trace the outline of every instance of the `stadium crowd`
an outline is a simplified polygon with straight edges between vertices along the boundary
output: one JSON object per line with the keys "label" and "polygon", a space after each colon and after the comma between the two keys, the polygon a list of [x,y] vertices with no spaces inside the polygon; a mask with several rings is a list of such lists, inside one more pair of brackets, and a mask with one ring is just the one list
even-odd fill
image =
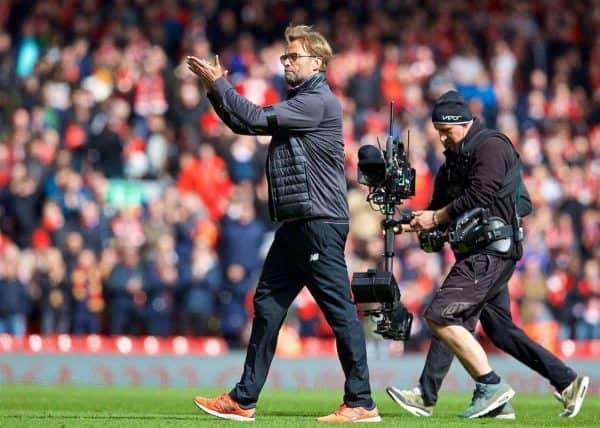
{"label": "stadium crowd", "polygon": [[[142,334],[220,335],[233,346],[244,346],[251,309],[251,296],[274,226],[268,218],[264,165],[269,138],[233,135],[216,116],[184,62],[187,54],[208,58],[218,52],[237,90],[262,106],[287,97],[280,57],[284,49],[281,33],[290,22],[312,24],[332,42],[336,54],[328,69],[327,80],[343,102],[347,174],[352,219],[347,258],[350,271],[363,271],[379,263],[383,249],[379,215],[365,203],[366,189],[355,181],[358,147],[384,141],[388,133],[389,102],[394,101],[398,114],[394,134],[406,139],[410,129],[410,159],[417,172],[417,196],[405,202],[407,208],[425,208],[431,195],[433,175],[443,160],[441,145],[430,121],[432,99],[455,87],[470,101],[472,110],[488,124],[507,134],[521,153],[526,183],[534,203],[534,213],[525,219],[526,236],[524,256],[510,284],[514,314],[529,333],[550,346],[557,339],[600,339],[600,4],[592,1],[448,1],[442,9],[435,1],[314,1],[308,6],[299,1],[129,0],[9,0],[0,4],[0,332]],[[452,262],[452,253],[423,254],[413,233],[396,236],[396,278],[400,279],[403,302],[419,315]],[[311,296],[303,290],[286,322],[302,336],[332,336]],[[416,316],[411,346],[417,347],[430,336],[424,323]]]}

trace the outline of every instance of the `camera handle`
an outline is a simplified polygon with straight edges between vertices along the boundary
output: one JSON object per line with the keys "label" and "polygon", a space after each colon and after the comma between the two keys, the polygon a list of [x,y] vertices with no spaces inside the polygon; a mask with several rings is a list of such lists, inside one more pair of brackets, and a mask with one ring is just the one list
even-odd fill
{"label": "camera handle", "polygon": [[384,252],[385,268],[387,272],[391,272],[393,267],[393,259],[394,255],[393,248],[394,235],[398,234],[402,232],[402,225],[409,224],[414,217],[412,211],[404,211],[399,219],[393,219],[393,207],[392,209],[392,213],[389,213],[386,206],[386,218],[381,221],[381,226],[384,232]]}

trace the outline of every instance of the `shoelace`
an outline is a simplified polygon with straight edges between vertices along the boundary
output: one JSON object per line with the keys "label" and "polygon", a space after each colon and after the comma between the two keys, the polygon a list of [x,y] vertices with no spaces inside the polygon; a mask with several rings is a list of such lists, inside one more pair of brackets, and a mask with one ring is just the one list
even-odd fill
{"label": "shoelace", "polygon": [[421,390],[419,387],[414,387],[413,389],[409,391],[409,392],[413,394],[413,400],[414,400],[418,402],[422,401],[424,403]]}
{"label": "shoelace", "polygon": [[347,408],[349,408],[344,404],[346,403],[341,403],[338,408],[334,413],[336,415],[341,415],[343,411]]}
{"label": "shoelace", "polygon": [[471,405],[474,405],[477,400],[478,400],[485,395],[485,386],[481,384],[476,384],[476,387],[474,391],[471,403]]}
{"label": "shoelace", "polygon": [[561,397],[563,400],[563,402],[565,402],[570,399],[572,398],[573,394],[576,389],[573,385],[568,386],[570,387],[565,388],[565,390],[561,393]]}
{"label": "shoelace", "polygon": [[[355,416],[360,416],[361,412],[360,407],[353,408],[348,406],[344,403],[342,403],[334,413],[335,415],[340,416],[351,418]],[[344,414],[344,412],[350,411],[350,414]]]}
{"label": "shoelace", "polygon": [[223,393],[217,397],[217,405],[224,411],[231,411],[235,410],[235,406],[232,404],[231,400],[227,394]]}

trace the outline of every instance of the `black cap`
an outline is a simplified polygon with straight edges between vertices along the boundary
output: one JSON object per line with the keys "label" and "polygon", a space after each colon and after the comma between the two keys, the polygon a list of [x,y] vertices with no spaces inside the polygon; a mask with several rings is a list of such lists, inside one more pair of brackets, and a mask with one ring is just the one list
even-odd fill
{"label": "black cap", "polygon": [[474,118],[467,102],[461,94],[456,91],[448,91],[442,95],[435,101],[432,112],[432,122],[442,124],[463,124],[469,122]]}

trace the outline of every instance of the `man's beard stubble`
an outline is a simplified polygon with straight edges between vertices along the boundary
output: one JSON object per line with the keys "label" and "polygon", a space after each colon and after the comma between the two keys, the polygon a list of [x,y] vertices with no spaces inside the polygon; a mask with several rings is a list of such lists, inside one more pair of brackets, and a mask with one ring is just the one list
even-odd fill
{"label": "man's beard stubble", "polygon": [[285,72],[284,73],[284,77],[286,82],[289,86],[294,87],[302,83],[295,72],[287,71]]}

